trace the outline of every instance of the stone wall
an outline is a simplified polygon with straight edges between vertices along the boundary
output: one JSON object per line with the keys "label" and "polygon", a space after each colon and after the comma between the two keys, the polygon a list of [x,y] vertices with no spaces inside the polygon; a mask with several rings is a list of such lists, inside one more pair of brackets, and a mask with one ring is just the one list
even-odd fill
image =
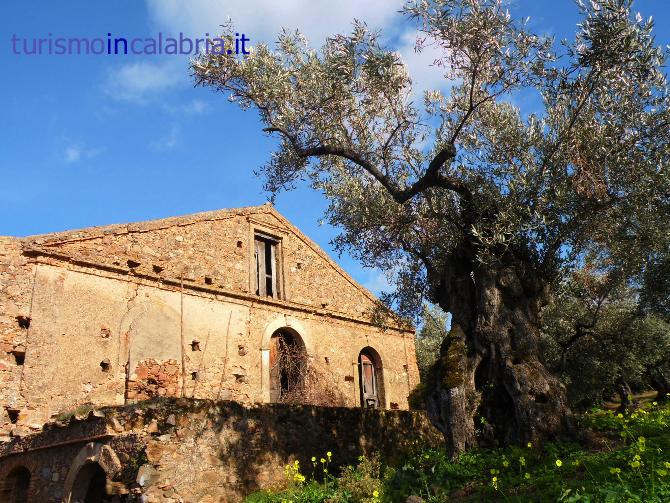
{"label": "stone wall", "polygon": [[5,481],[10,473],[20,467],[27,467],[32,473],[29,502],[52,503],[66,501],[79,472],[87,462],[99,464],[105,470],[107,491],[123,501],[169,502],[233,502],[260,488],[280,487],[285,483],[283,466],[297,460],[308,475],[312,456],[321,457],[328,451],[332,452],[331,470],[336,471],[338,466],[356,463],[358,456],[382,453],[385,459],[401,458],[417,443],[432,444],[441,442],[441,437],[421,412],[371,410],[288,405],[282,404],[247,406],[238,403],[180,399],[158,399],[133,406],[101,409],[70,419],[67,425],[52,424],[42,432],[0,446],[0,481]]}
{"label": "stone wall", "polygon": [[[418,381],[412,330],[397,327],[382,331],[369,320],[375,299],[270,206],[215,212],[137,224],[104,227],[21,239],[0,239],[0,305],[6,306],[0,313],[0,372],[1,430],[5,435],[31,432],[59,414],[85,404],[118,405],[155,396],[168,396],[234,400],[244,403],[270,402],[270,337],[278,330],[290,330],[303,343],[309,365],[321,390],[312,390],[313,403],[356,407],[360,405],[357,360],[361,349],[371,346],[379,355],[385,408],[408,408],[407,397]],[[251,265],[255,230],[280,237],[281,298],[265,298],[252,293]],[[25,360],[14,358],[25,350]]]}
{"label": "stone wall", "polygon": [[21,382],[23,365],[27,344],[27,336],[29,328],[33,281],[35,264],[22,254],[22,242],[15,238],[0,237],[0,405],[0,441],[7,440],[7,434],[13,427],[13,423],[18,422],[20,413],[26,405],[19,392]]}

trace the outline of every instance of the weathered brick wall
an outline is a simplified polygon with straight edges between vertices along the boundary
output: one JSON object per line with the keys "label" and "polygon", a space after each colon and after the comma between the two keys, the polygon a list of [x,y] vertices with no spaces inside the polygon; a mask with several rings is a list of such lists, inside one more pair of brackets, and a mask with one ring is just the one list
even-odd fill
{"label": "weathered brick wall", "polygon": [[23,361],[27,345],[27,335],[29,330],[34,264],[22,254],[21,241],[14,238],[0,237],[0,406],[0,441],[7,438],[7,434],[15,428],[10,419],[10,414],[14,415],[25,407],[19,392]]}
{"label": "weathered brick wall", "polygon": [[92,263],[129,269],[136,273],[201,285],[209,285],[238,293],[251,293],[250,272],[253,255],[253,229],[275,235],[281,239],[284,262],[283,272],[286,300],[302,304],[360,316],[373,305],[372,298],[366,294],[310,240],[300,233],[269,205],[257,208],[213,212],[141,223],[94,228],[36,237],[33,242],[36,247]]}
{"label": "weathered brick wall", "polygon": [[92,413],[84,420],[73,419],[66,427],[52,426],[45,431],[0,447],[0,481],[5,480],[8,473],[20,465],[30,469],[35,481],[31,488],[31,502],[54,503],[68,495],[67,479],[71,480],[80,466],[75,459],[85,445],[89,444],[90,460],[98,461],[97,454],[108,448],[106,461],[100,461],[108,472],[107,483],[112,493],[129,495],[131,501],[162,502],[233,502],[260,488],[281,487],[285,482],[283,466],[297,460],[309,476],[312,456],[321,457],[329,450],[332,454],[331,471],[336,472],[338,466],[356,463],[358,456],[380,453],[388,460],[399,459],[418,444],[438,444],[443,439],[421,412],[367,410],[347,408],[292,406],[282,404],[247,406],[233,402],[164,399],[120,408],[108,408]]}
{"label": "weathered brick wall", "polygon": [[[418,382],[412,331],[395,329],[383,332],[368,321],[374,298],[358,286],[321,251],[267,205],[259,208],[217,212],[138,224],[111,226],[3,242],[0,272],[9,271],[0,301],[12,305],[2,313],[3,355],[9,362],[2,367],[2,404],[20,411],[17,425],[5,424],[2,431],[22,433],[37,428],[54,416],[82,404],[115,405],[156,395],[235,400],[246,403],[269,402],[269,338],[276,329],[290,329],[303,341],[315,383],[326,388],[317,398],[330,397],[316,404],[359,406],[358,353],[369,345],[381,355],[385,408],[407,408],[407,395]],[[281,271],[286,299],[269,299],[250,294],[253,230],[260,230],[281,238]],[[10,347],[26,347],[25,336],[29,337],[24,365],[12,364]],[[30,328],[21,329],[16,319],[19,312],[30,317]]]}

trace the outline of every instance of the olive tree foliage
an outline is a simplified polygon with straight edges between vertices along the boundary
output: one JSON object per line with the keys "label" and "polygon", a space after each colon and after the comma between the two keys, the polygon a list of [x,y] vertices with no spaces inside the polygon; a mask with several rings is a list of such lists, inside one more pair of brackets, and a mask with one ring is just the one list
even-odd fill
{"label": "olive tree foliage", "polygon": [[670,322],[670,244],[667,249],[660,253],[652,254],[646,262],[642,275],[640,301],[642,309],[648,313],[656,315]]}
{"label": "olive tree foliage", "polygon": [[665,400],[669,391],[667,378],[670,359],[670,325],[655,314],[646,313],[641,309],[639,293],[619,274],[586,267],[575,272],[557,288],[543,313],[543,357],[550,368],[560,375],[567,388],[570,404],[581,409],[597,405],[617,392],[620,396],[622,412],[629,406],[631,389],[642,390],[652,387],[658,391],[658,399]]}
{"label": "olive tree foliage", "polygon": [[416,335],[415,347],[417,363],[421,381],[425,381],[428,375],[430,368],[434,365],[440,354],[440,348],[448,333],[447,327],[449,315],[436,306],[426,304],[423,308],[421,326]]}
{"label": "olive tree foliage", "polygon": [[[583,18],[573,40],[561,44],[533,33],[525,21],[512,18],[502,0],[418,0],[407,3],[402,12],[418,27],[417,50],[430,45],[441,51],[432,68],[443,75],[450,91],[431,90],[415,97],[412,79],[398,52],[384,45],[379,33],[356,21],[350,34],[331,36],[320,49],[314,49],[300,33],[282,32],[274,46],[258,44],[247,57],[207,53],[192,61],[195,83],[223,92],[242,108],[257,110],[266,132],[279,140],[269,162],[259,170],[273,194],[306,179],[329,199],[328,220],[342,230],[334,244],[353,253],[363,264],[395,272],[396,290],[386,298],[404,315],[417,314],[426,298],[454,316],[448,344],[442,346],[452,367],[435,370],[433,382],[426,383],[428,411],[454,453],[482,441],[509,443],[539,440],[560,431],[568,410],[562,386],[539,361],[539,313],[551,284],[577,264],[587,248],[631,271],[642,268],[646,257],[668,234],[658,223],[669,217],[670,178],[668,174],[670,108],[664,65],[667,52],[656,46],[652,34],[653,22],[632,13],[630,0],[596,0],[578,6]],[[534,94],[542,102],[541,110],[524,114],[513,102],[522,93]],[[491,427],[484,434],[475,430],[474,416],[483,416]],[[232,37],[233,27],[227,26],[225,36]]]}

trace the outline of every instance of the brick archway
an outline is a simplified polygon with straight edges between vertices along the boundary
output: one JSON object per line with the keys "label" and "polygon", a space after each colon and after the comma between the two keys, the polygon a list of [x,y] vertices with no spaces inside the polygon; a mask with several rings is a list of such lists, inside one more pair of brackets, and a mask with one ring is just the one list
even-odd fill
{"label": "brick archway", "polygon": [[63,503],[73,503],[79,499],[83,500],[83,498],[88,490],[90,482],[101,475],[100,469],[104,472],[106,482],[111,480],[121,471],[122,466],[116,454],[112,448],[106,445],[100,443],[90,442],[81,449],[73,461],[70,467],[64,484]]}
{"label": "brick archway", "polygon": [[261,394],[262,402],[267,403],[271,403],[270,376],[270,368],[271,364],[270,359],[271,345],[272,337],[279,331],[286,330],[297,336],[302,343],[305,354],[308,359],[313,357],[313,346],[310,335],[301,323],[297,320],[288,316],[281,315],[268,324],[263,332],[261,340]]}

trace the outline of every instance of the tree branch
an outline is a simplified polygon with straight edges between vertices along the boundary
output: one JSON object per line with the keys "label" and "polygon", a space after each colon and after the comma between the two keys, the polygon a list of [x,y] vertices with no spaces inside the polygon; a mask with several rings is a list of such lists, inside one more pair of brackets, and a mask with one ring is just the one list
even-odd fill
{"label": "tree branch", "polygon": [[399,187],[391,179],[359,153],[347,147],[324,145],[313,147],[302,147],[296,137],[282,128],[273,126],[262,129],[266,132],[277,132],[283,135],[289,142],[299,157],[303,158],[329,156],[337,156],[348,160],[361,167],[381,183],[398,204],[403,204],[418,194],[432,187],[440,187],[457,193],[467,200],[471,200],[472,195],[467,185],[460,180],[443,176],[439,174],[440,167],[449,160],[455,158],[456,152],[454,145],[450,144],[438,152],[429,164],[428,169],[414,184],[406,188]]}

